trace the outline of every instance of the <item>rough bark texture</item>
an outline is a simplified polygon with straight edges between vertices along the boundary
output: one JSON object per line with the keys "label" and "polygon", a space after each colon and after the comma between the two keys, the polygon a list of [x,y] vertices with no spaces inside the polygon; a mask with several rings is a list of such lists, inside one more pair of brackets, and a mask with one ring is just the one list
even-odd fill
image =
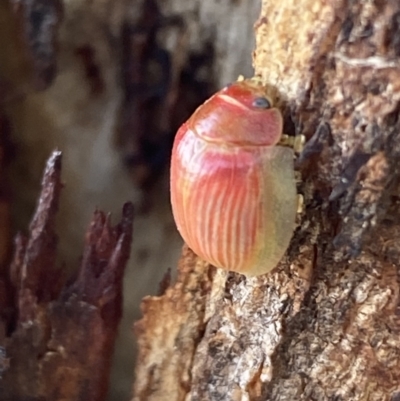
{"label": "rough bark texture", "polygon": [[305,206],[288,252],[274,272],[261,277],[248,279],[238,274],[215,271],[185,248],[180,262],[177,282],[160,297],[148,297],[142,304],[143,318],[136,326],[140,350],[133,400],[358,400],[394,401],[400,397],[399,251],[399,159],[400,41],[400,4],[396,1],[365,2],[308,0],[275,2],[264,0],[261,15],[256,25],[257,46],[254,55],[255,69],[279,103],[286,116],[285,130],[290,134],[297,132],[306,135],[308,142],[297,164],[303,178],[298,190],[304,195]]}
{"label": "rough bark texture", "polygon": [[30,228],[28,238],[20,235],[16,238],[14,258],[7,276],[7,293],[0,287],[0,298],[8,297],[8,309],[1,308],[0,328],[5,327],[0,344],[0,399],[5,401],[20,400],[102,400],[106,397],[113,349],[122,310],[122,277],[129,255],[132,236],[133,208],[131,204],[124,205],[122,221],[115,227],[111,226],[109,217],[100,211],[96,211],[86,234],[84,251],[80,268],[75,278],[65,283],[63,271],[56,267],[56,248],[58,240],[55,230],[55,222],[61,188],[61,152],[54,152],[47,165],[42,184],[42,192]]}

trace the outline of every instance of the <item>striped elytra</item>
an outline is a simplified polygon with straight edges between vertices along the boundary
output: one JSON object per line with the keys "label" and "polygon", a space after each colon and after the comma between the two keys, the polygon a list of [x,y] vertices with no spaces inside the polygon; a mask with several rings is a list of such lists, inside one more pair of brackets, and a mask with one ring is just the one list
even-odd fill
{"label": "striped elytra", "polygon": [[251,276],[267,273],[276,266],[286,251],[294,230],[297,205],[297,197],[293,165],[294,153],[292,149],[278,144],[282,135],[282,117],[280,111],[272,106],[262,86],[252,79],[236,82],[218,92],[196,110],[189,120],[181,126],[176,136],[172,153],[171,168],[171,199],[173,214],[180,234],[191,249],[202,258],[217,267]]}

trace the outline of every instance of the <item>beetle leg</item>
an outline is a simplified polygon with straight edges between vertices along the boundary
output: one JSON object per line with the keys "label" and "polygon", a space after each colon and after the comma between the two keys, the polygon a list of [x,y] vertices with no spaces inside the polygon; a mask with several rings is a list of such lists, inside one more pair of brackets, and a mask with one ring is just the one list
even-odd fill
{"label": "beetle leg", "polygon": [[297,214],[299,214],[303,213],[305,207],[304,203],[304,199],[303,195],[298,193],[297,196]]}
{"label": "beetle leg", "polygon": [[305,141],[305,136],[303,135],[290,136],[285,134],[283,134],[278,145],[283,146],[285,146],[293,148],[294,152],[298,154],[301,153],[304,147]]}
{"label": "beetle leg", "polygon": [[294,143],[293,147],[295,152],[298,154],[299,154],[303,151],[306,140],[306,137],[303,135],[296,135],[294,138]]}

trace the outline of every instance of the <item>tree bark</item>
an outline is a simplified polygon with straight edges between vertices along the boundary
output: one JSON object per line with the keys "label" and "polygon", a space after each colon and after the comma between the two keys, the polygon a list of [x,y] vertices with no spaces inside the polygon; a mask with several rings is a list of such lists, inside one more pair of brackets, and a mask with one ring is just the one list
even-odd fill
{"label": "tree bark", "polygon": [[302,179],[298,190],[304,195],[305,206],[286,256],[272,273],[253,278],[214,269],[185,247],[179,264],[177,281],[160,297],[148,297],[142,302],[143,318],[136,325],[139,349],[133,400],[374,400],[400,400],[399,253],[399,159],[400,39],[400,5],[397,1],[363,2],[308,0],[275,2],[264,0],[255,31],[257,44],[254,59],[255,73],[261,77],[284,112],[286,134],[302,133],[309,140],[297,163]]}
{"label": "tree bark", "polygon": [[111,362],[117,330],[122,314],[122,281],[125,267],[129,257],[132,238],[133,206],[129,202],[124,206],[121,222],[113,228],[109,216],[97,210],[86,233],[84,250],[80,267],[75,277],[65,280],[65,272],[56,266],[56,253],[58,238],[55,232],[55,223],[61,189],[61,152],[54,152],[48,162],[42,183],[42,190],[34,217],[31,223],[28,238],[19,233],[15,242],[15,253],[11,267],[0,275],[0,292],[0,399],[5,401],[22,400],[104,400],[107,394]]}

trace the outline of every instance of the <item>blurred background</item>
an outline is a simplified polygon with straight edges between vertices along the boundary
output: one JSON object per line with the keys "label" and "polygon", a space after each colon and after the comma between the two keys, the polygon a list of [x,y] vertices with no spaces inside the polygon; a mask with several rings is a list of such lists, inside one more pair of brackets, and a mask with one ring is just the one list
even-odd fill
{"label": "blurred background", "polygon": [[0,196],[11,200],[11,230],[14,235],[19,230],[26,232],[35,207],[45,162],[54,148],[63,151],[63,179],[65,184],[58,216],[59,262],[68,272],[78,268],[85,230],[95,208],[111,212],[116,222],[124,202],[133,201],[136,210],[132,254],[126,271],[124,289],[124,314],[116,347],[108,400],[129,400],[134,372],[135,346],[132,323],[140,318],[140,301],[144,296],[156,294],[161,280],[168,269],[174,274],[182,245],[182,241],[175,227],[170,210],[168,164],[174,133],[197,107],[217,89],[236,79],[239,75],[252,76],[252,52],[255,46],[253,28],[261,8],[261,0],[146,0],[36,0],[23,4],[6,0],[0,0],[0,121],[6,168],[6,182]]}

